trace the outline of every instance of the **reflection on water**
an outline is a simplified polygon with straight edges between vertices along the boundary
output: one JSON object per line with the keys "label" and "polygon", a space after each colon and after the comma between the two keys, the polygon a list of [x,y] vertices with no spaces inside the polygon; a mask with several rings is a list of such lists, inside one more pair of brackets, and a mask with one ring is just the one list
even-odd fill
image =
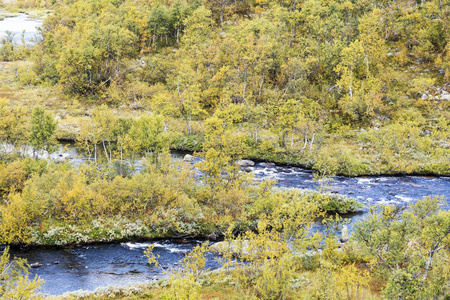
{"label": "reflection on water", "polygon": [[7,38],[7,32],[12,33],[13,39],[16,43],[20,43],[22,38],[23,31],[25,31],[24,35],[24,39],[27,44],[33,43],[31,42],[36,36],[38,32],[37,28],[42,25],[43,20],[31,18],[28,18],[26,14],[21,14],[16,17],[10,17],[6,18],[0,22],[0,42],[4,37]]}

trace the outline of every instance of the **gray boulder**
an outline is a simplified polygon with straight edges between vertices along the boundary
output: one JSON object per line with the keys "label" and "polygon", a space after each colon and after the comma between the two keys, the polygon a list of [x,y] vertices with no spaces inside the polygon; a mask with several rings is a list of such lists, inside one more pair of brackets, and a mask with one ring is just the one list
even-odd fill
{"label": "gray boulder", "polygon": [[188,154],[186,154],[183,159],[184,161],[191,162],[195,159],[194,158],[192,155]]}
{"label": "gray boulder", "polygon": [[241,166],[246,167],[250,166],[254,166],[256,164],[253,161],[249,160],[238,160],[236,163]]}
{"label": "gray boulder", "polygon": [[348,236],[348,230],[347,225],[344,225],[341,232],[340,242],[342,243],[346,243],[349,239]]}

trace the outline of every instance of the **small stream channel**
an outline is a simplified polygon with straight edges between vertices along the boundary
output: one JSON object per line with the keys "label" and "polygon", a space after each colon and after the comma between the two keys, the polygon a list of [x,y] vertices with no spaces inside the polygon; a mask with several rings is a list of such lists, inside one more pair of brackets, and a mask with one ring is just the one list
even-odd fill
{"label": "small stream channel", "polygon": [[17,16],[13,17],[8,17],[0,21],[0,42],[4,38],[8,38],[8,33],[12,35],[13,41],[17,43],[21,43],[22,37],[22,33],[24,33],[24,40],[26,44],[32,44],[37,35],[38,31],[37,27],[41,26],[43,21],[41,19],[29,18],[26,14],[22,13]]}

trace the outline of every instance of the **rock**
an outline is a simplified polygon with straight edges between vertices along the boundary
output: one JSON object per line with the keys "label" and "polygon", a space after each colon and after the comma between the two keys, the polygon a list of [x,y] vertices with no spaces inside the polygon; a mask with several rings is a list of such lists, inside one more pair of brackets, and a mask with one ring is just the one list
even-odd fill
{"label": "rock", "polygon": [[209,240],[210,240],[214,241],[217,240],[218,237],[216,233],[212,233],[208,235],[205,237]]}
{"label": "rock", "polygon": [[421,99],[426,100],[428,97],[424,92],[421,97]]}
{"label": "rock", "polygon": [[441,94],[440,98],[441,100],[445,100],[449,101],[450,99],[450,94],[444,95],[445,94]]}
{"label": "rock", "polygon": [[31,268],[39,268],[43,266],[44,265],[37,262],[35,263],[30,265]]}
{"label": "rock", "polygon": [[62,118],[58,115],[57,114],[54,120],[56,121],[60,121],[61,119]]}
{"label": "rock", "polygon": [[340,242],[342,243],[346,243],[348,240],[348,230],[347,225],[344,225],[341,232]]}
{"label": "rock", "polygon": [[183,159],[184,161],[191,162],[195,159],[194,158],[192,155],[188,154],[186,154]]}
{"label": "rock", "polygon": [[53,264],[59,264],[61,262],[59,261],[54,261]]}
{"label": "rock", "polygon": [[244,167],[253,166],[256,164],[253,161],[249,160],[238,160],[240,161],[235,162],[239,165]]}
{"label": "rock", "polygon": [[245,256],[254,255],[258,256],[257,254],[262,252],[265,253],[270,253],[276,256],[277,252],[279,248],[279,244],[273,241],[269,241],[264,245],[265,249],[256,248],[256,245],[251,245],[249,240],[241,240],[239,241],[225,241],[216,243],[210,246],[210,251],[217,254],[231,253],[234,256]]}

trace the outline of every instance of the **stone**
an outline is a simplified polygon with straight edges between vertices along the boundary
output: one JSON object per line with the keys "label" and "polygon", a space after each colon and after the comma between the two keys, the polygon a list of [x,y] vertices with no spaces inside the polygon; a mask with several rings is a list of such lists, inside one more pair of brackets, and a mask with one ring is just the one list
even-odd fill
{"label": "stone", "polygon": [[[257,255],[258,251],[251,245],[249,240],[242,240],[238,241],[234,241],[228,242],[229,241],[218,242],[210,246],[210,251],[220,255],[226,253],[230,253],[234,256],[242,256]],[[269,241],[264,245],[265,251],[270,252],[274,252],[276,253],[279,247],[278,243],[273,241]]]}
{"label": "stone", "polygon": [[253,161],[249,160],[238,160],[240,161],[235,162],[239,165],[244,167],[253,166],[256,164]]}
{"label": "stone", "polygon": [[186,154],[183,158],[184,161],[191,162],[195,159],[194,158],[192,155],[188,154]]}
{"label": "stone", "polygon": [[35,263],[30,265],[31,268],[39,268],[43,266],[44,265],[37,262]]}
{"label": "stone", "polygon": [[342,243],[346,243],[349,239],[348,236],[348,230],[347,225],[344,225],[341,232],[340,242]]}
{"label": "stone", "polygon": [[218,237],[216,233],[212,233],[208,235],[205,237],[209,240],[216,241]]}
{"label": "stone", "polygon": [[440,98],[441,100],[445,100],[449,101],[450,99],[450,94],[444,95],[446,94],[442,94]]}
{"label": "stone", "polygon": [[423,93],[421,97],[421,99],[425,100],[426,99],[429,97],[424,93]]}

